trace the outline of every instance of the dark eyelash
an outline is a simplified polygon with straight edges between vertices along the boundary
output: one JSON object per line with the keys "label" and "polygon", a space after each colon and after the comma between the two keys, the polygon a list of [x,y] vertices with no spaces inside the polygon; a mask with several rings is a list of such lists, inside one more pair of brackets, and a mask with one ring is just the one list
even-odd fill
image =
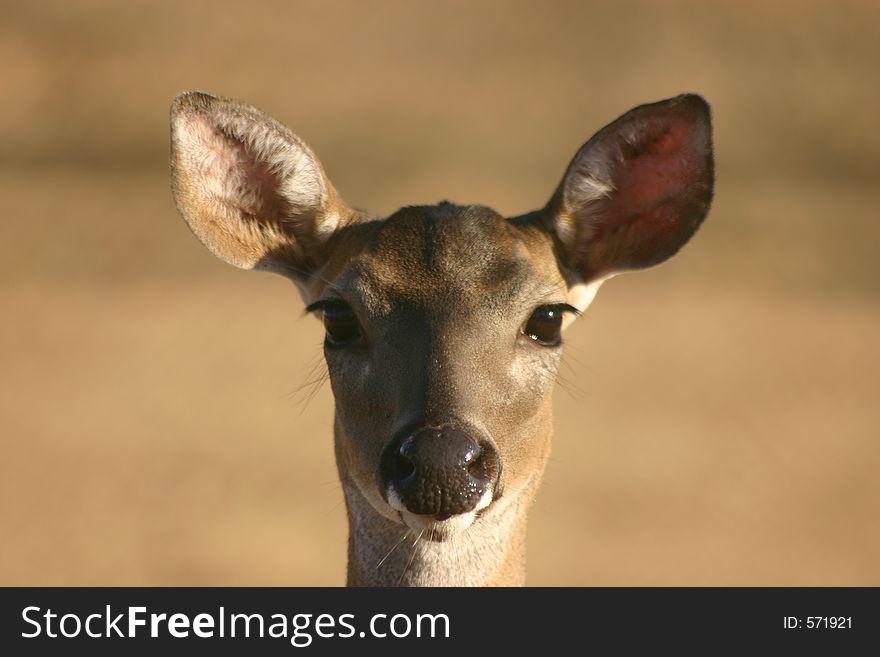
{"label": "dark eyelash", "polygon": [[568,312],[574,314],[575,316],[579,316],[583,313],[581,311],[567,303],[562,303],[558,304],[548,304],[542,307],[551,309],[557,312]]}
{"label": "dark eyelash", "polygon": [[305,313],[309,314],[314,312],[323,310],[329,307],[338,306],[346,306],[347,304],[343,300],[330,298],[331,299],[321,299],[309,305],[305,308]]}

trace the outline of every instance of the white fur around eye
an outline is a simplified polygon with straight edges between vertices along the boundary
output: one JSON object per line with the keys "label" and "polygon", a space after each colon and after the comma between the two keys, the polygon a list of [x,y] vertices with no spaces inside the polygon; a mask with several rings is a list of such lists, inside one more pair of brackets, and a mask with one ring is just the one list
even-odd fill
{"label": "white fur around eye", "polygon": [[[570,286],[567,301],[572,306],[583,312],[588,308],[594,299],[599,289],[604,282],[616,274],[611,274],[602,278],[591,281],[588,283],[580,283]],[[563,319],[562,327],[564,329],[573,322],[576,317],[574,314],[566,313]]]}

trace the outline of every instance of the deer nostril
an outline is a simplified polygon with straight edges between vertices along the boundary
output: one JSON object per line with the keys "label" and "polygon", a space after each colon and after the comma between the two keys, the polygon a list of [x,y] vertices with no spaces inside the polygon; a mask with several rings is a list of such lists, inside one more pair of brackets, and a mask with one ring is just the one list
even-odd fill
{"label": "deer nostril", "polygon": [[410,477],[415,471],[415,466],[410,458],[403,452],[403,448],[395,455],[392,464],[392,479],[396,481],[402,481]]}
{"label": "deer nostril", "polygon": [[462,463],[467,471],[471,474],[479,474],[483,468],[482,463],[482,451],[477,443],[475,443],[465,451],[462,456]]}
{"label": "deer nostril", "polygon": [[466,469],[468,474],[474,482],[478,482],[482,484],[488,484],[498,479],[500,465],[496,455],[490,450],[480,450],[474,457],[466,463]]}

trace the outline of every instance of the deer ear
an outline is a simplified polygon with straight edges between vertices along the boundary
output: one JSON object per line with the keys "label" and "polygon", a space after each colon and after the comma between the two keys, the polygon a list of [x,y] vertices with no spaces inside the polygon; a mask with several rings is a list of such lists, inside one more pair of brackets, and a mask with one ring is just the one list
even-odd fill
{"label": "deer ear", "polygon": [[172,191],[178,209],[197,237],[219,258],[240,268],[269,270],[301,279],[321,263],[323,246],[330,234],[355,215],[340,199],[311,150],[285,126],[251,106],[199,92],[185,92],[174,99],[171,109],[171,151]]}
{"label": "deer ear", "polygon": [[593,294],[601,281],[618,272],[652,266],[672,256],[690,239],[706,215],[712,198],[714,174],[710,110],[706,101],[697,95],[688,94],[637,107],[596,133],[577,153],[570,164],[559,187],[543,213],[543,221],[557,237],[565,267],[578,279],[574,283]]}

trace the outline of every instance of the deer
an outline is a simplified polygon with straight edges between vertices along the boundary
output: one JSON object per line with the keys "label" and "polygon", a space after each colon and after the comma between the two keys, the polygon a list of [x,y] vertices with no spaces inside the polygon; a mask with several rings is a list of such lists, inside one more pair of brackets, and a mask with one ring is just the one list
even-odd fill
{"label": "deer", "polygon": [[334,452],[348,520],[348,586],[524,586],[527,514],[546,468],[553,434],[552,393],[562,354],[562,332],[588,307],[603,282],[620,273],[648,268],[669,259],[694,235],[710,209],[714,184],[711,108],[701,96],[690,93],[635,107],[595,133],[574,155],[554,192],[540,209],[508,218],[483,205],[408,205],[383,218],[347,206],[310,148],[285,125],[247,103],[198,91],[178,94],[171,106],[171,185],[176,207],[194,234],[216,256],[235,267],[278,273],[294,282],[308,312],[322,319],[325,334],[323,350],[334,402]]}

